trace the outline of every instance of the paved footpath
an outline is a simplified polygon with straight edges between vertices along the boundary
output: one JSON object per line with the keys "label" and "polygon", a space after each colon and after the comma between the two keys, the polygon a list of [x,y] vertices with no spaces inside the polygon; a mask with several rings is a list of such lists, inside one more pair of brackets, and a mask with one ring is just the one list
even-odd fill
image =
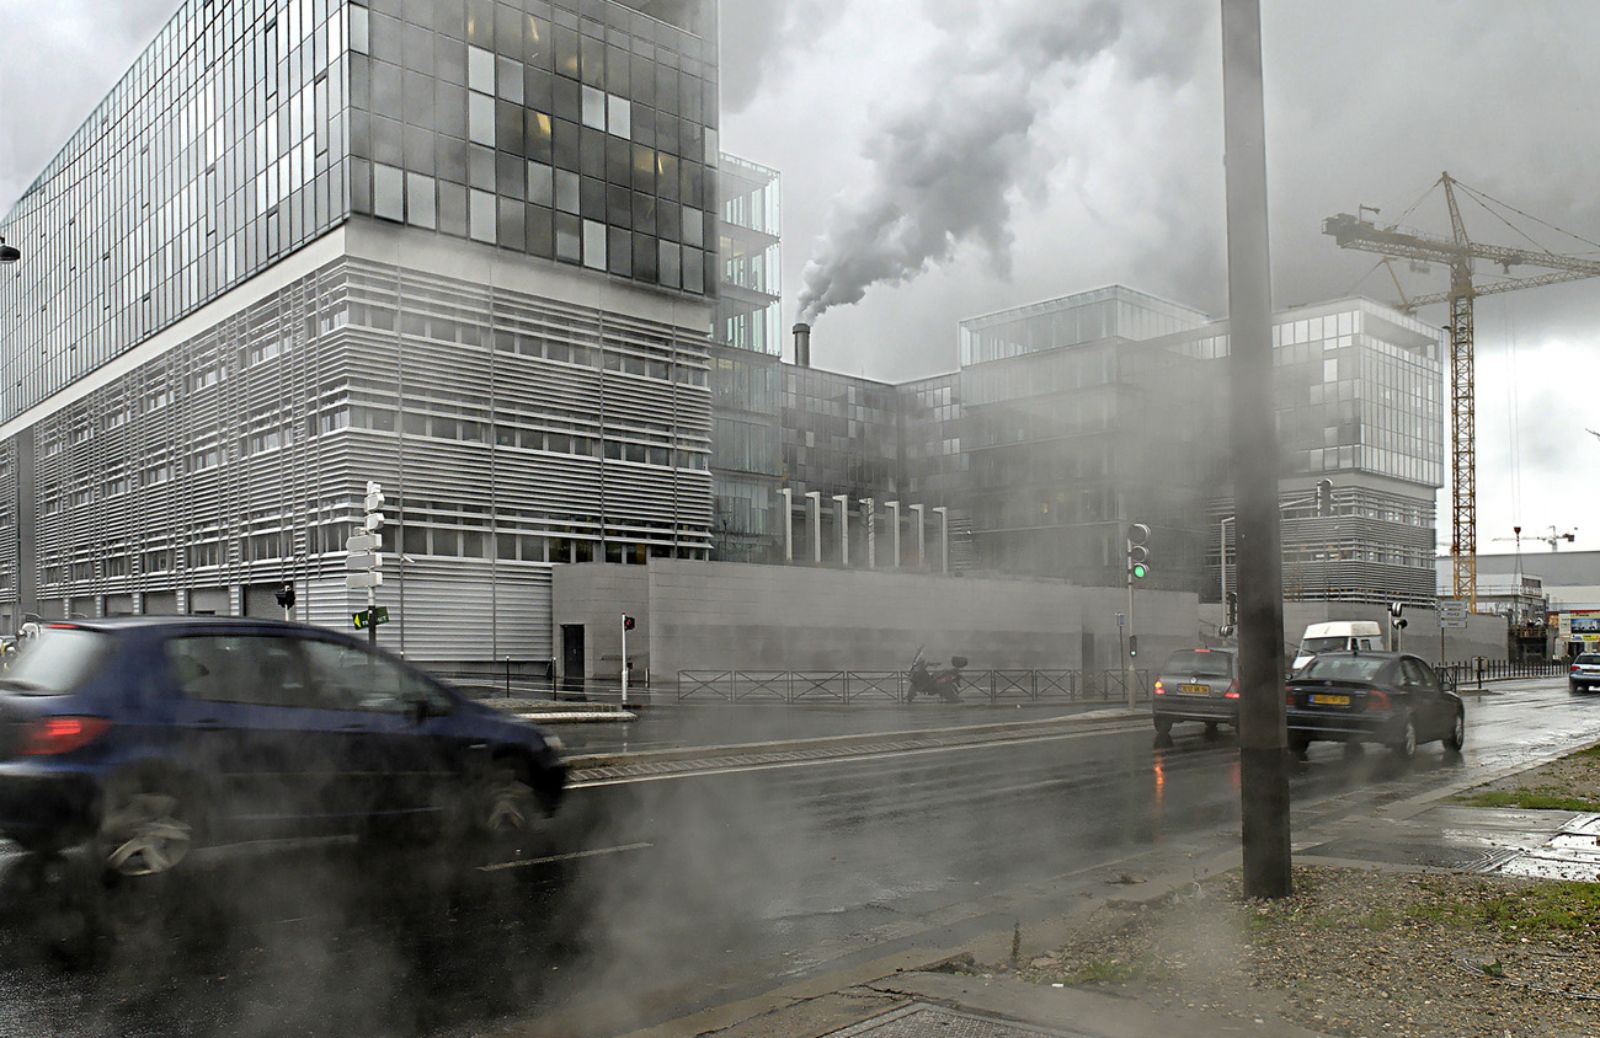
{"label": "paved footpath", "polygon": [[[1002,975],[985,976],[945,967],[945,963],[995,963],[1019,954],[1024,961],[1057,947],[1106,895],[1087,895],[1074,907],[1057,893],[1028,905],[1024,897],[1008,899],[1005,914],[1030,919],[1029,907],[1040,911],[1024,932],[1020,926],[977,933],[931,930],[922,946],[803,980],[790,986],[632,1033],[628,1038],[930,1038],[1146,1038],[1155,1034],[1182,1033],[1188,1038],[1221,1038],[1245,1033],[1317,1038],[1316,1033],[1264,1012],[1254,1031],[1242,1032],[1238,1023],[1189,1010],[1154,1010],[1124,998],[1081,989],[1045,987]],[[1361,789],[1298,814],[1294,850],[1299,863],[1417,871],[1438,870],[1531,875],[1552,856],[1568,867],[1600,868],[1600,854],[1591,847],[1600,832],[1600,815],[1464,808],[1448,801],[1463,790],[1533,769],[1578,747],[1565,745],[1513,764],[1476,768],[1423,792],[1397,799]],[[1212,846],[1203,856],[1154,851],[1139,867],[1150,869],[1138,890],[1140,902],[1157,901],[1238,866],[1237,845]],[[1339,810],[1339,801],[1359,802],[1358,810]]]}

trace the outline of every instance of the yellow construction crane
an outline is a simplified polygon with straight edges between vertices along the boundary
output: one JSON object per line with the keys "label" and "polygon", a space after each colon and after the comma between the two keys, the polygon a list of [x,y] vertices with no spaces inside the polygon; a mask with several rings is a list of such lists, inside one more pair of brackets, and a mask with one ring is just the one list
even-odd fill
{"label": "yellow construction crane", "polygon": [[[1476,612],[1476,534],[1475,393],[1473,315],[1475,297],[1600,276],[1600,260],[1559,254],[1545,248],[1503,214],[1508,211],[1600,249],[1600,244],[1563,230],[1466,186],[1445,172],[1428,191],[1442,186],[1453,232],[1449,238],[1402,227],[1397,223],[1381,225],[1365,216],[1379,211],[1362,206],[1357,215],[1342,213],[1323,220],[1323,233],[1334,237],[1340,247],[1377,253],[1387,261],[1398,258],[1448,266],[1451,286],[1444,292],[1403,297],[1400,306],[1408,313],[1431,303],[1448,302],[1450,413],[1452,464],[1452,565],[1454,598],[1465,598]],[[1486,244],[1469,239],[1461,213],[1458,190],[1529,241],[1529,247]],[[1499,265],[1505,276],[1500,280],[1474,282],[1474,261],[1487,260]],[[1532,276],[1511,277],[1512,267],[1545,268]]]}

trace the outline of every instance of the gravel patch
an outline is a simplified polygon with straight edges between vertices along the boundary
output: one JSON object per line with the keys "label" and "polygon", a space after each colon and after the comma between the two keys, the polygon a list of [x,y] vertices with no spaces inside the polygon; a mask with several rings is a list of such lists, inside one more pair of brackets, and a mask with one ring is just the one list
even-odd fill
{"label": "gravel patch", "polygon": [[1236,871],[1154,903],[1119,902],[1094,915],[1068,946],[1022,965],[1017,974],[1030,981],[1105,990],[1158,1007],[1192,1007],[1252,1025],[1273,1014],[1330,1036],[1396,1035],[1418,1038],[1589,1036],[1600,1034],[1600,884],[1540,882],[1504,878],[1312,867],[1295,869],[1296,895],[1274,902],[1246,902]]}

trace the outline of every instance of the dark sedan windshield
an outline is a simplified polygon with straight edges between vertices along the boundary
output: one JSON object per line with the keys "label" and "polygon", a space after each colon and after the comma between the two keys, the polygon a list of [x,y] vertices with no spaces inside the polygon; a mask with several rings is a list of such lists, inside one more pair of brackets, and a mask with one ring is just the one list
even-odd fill
{"label": "dark sedan windshield", "polygon": [[0,680],[0,690],[40,695],[63,694],[73,689],[85,679],[105,655],[111,640],[106,634],[75,628],[47,628],[37,638],[23,639],[18,655]]}
{"label": "dark sedan windshield", "polygon": [[1320,656],[1297,673],[1298,678],[1369,682],[1375,680],[1388,661],[1380,658],[1345,656]]}

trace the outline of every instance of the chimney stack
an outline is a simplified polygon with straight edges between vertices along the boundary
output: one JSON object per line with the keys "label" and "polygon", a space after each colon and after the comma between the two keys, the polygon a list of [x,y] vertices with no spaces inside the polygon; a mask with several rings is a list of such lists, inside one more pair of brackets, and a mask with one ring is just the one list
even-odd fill
{"label": "chimney stack", "polygon": [[799,367],[810,368],[810,338],[811,328],[809,324],[801,322],[795,325],[793,329],[794,341],[794,363]]}

